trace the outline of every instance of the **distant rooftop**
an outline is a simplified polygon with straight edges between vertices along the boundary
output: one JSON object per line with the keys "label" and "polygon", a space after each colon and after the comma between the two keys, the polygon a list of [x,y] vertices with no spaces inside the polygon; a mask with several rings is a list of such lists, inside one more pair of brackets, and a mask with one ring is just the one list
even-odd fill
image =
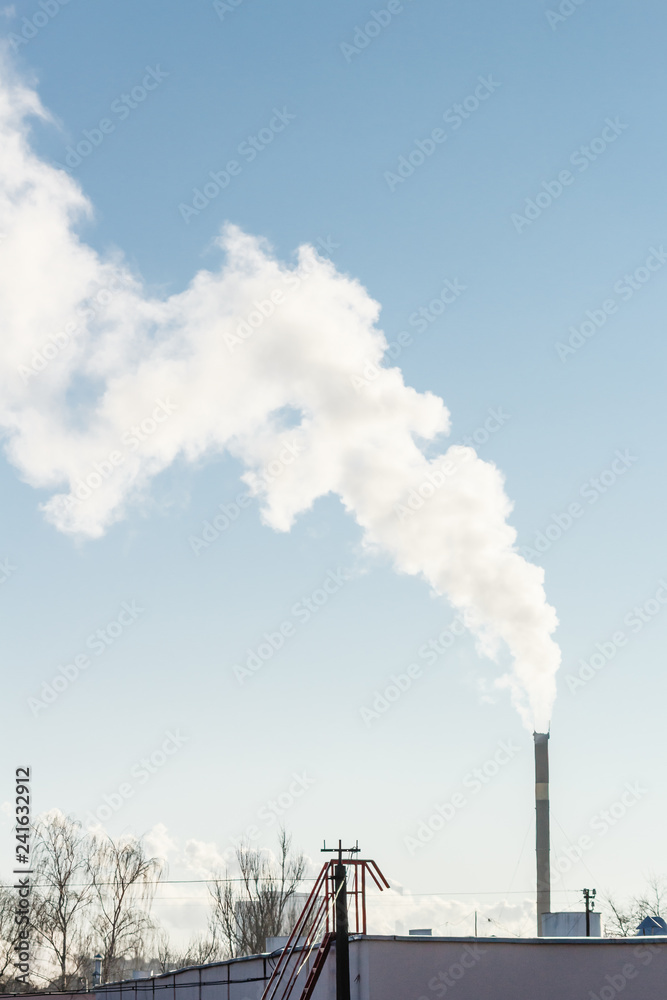
{"label": "distant rooftop", "polygon": [[637,929],[638,935],[667,935],[667,922],[660,916],[655,917],[647,916],[640,924]]}

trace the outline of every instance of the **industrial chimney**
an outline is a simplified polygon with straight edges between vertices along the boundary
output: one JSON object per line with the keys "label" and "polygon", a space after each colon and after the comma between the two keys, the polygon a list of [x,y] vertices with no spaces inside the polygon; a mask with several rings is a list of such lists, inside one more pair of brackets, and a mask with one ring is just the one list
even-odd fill
{"label": "industrial chimney", "polygon": [[549,768],[548,747],[549,733],[540,733],[534,732],[535,752],[535,782],[536,816],[537,912],[537,935],[543,936],[542,918],[543,914],[551,912],[550,883],[550,831],[549,808]]}

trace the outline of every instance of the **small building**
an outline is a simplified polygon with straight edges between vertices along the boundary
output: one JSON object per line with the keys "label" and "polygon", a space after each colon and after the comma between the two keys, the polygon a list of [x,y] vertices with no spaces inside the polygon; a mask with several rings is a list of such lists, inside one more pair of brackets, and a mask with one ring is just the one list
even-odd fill
{"label": "small building", "polygon": [[667,922],[661,917],[656,917],[646,916],[637,929],[638,936],[646,936],[667,935]]}
{"label": "small building", "polygon": [[591,911],[589,915],[589,926],[590,932],[587,936],[586,923],[586,912],[567,911],[563,912],[543,913],[542,918],[542,934],[546,937],[601,937],[601,917],[599,912]]}

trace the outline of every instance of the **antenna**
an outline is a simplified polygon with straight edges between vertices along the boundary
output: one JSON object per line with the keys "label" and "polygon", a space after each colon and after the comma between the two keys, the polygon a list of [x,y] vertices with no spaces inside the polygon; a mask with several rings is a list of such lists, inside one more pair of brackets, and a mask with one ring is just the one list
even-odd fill
{"label": "antenna", "polygon": [[320,852],[334,853],[338,851],[338,860],[341,865],[343,862],[342,854],[347,853],[352,854],[359,853],[360,851],[357,839],[355,846],[351,848],[342,848],[342,842],[339,838],[338,847],[332,848],[327,848],[325,839],[323,842],[323,847]]}

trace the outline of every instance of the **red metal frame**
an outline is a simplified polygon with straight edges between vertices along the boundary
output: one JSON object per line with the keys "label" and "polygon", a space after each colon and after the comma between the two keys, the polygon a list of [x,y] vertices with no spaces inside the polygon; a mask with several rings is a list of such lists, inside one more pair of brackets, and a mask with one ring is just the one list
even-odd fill
{"label": "red metal frame", "polygon": [[[307,963],[314,948],[320,941],[316,956],[301,997],[310,996],[328,953],[335,929],[335,868],[339,861],[332,859],[324,864],[295,926],[292,931],[262,995],[262,1000],[289,1000],[300,972]],[[350,933],[366,935],[367,931],[366,898],[366,872],[381,892],[390,886],[374,860],[342,859],[342,864],[352,868],[352,880],[348,890],[348,907],[350,898],[354,896],[354,920],[349,923]],[[305,953],[303,961],[299,962],[299,955]]]}

